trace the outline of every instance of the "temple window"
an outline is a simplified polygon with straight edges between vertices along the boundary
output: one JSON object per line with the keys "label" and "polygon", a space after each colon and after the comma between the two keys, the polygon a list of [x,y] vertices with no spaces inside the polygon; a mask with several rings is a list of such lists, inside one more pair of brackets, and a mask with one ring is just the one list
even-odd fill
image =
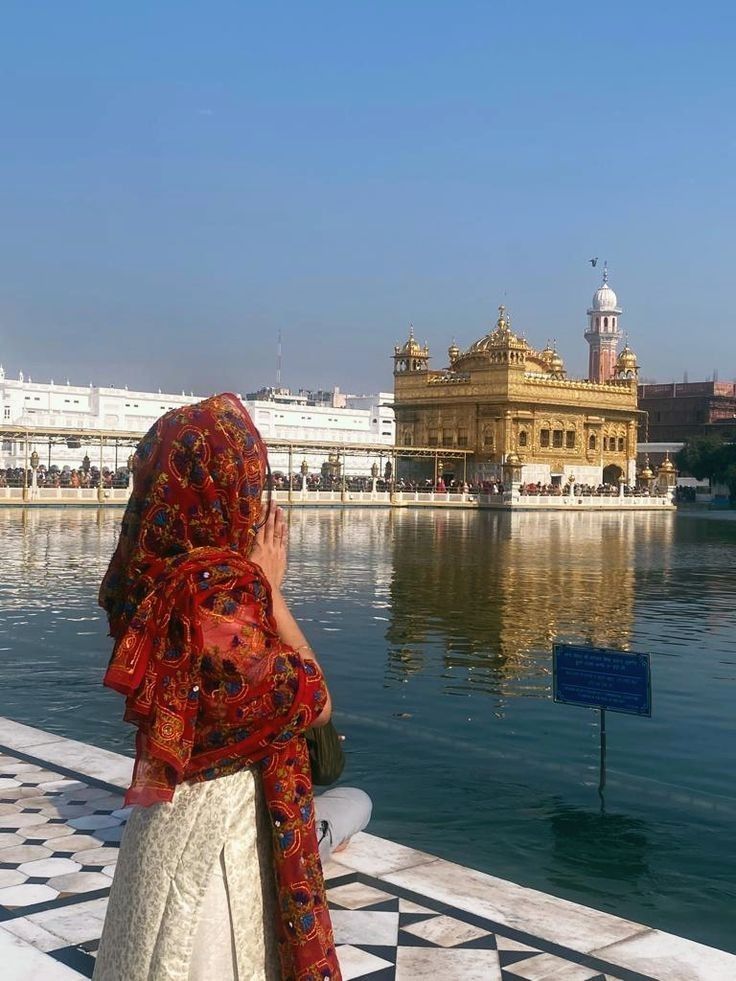
{"label": "temple window", "polygon": [[437,431],[428,433],[428,446],[438,446],[438,436]]}
{"label": "temple window", "polygon": [[518,443],[519,447],[526,447],[528,444],[528,437],[526,431],[520,431],[518,438]]}
{"label": "temple window", "polygon": [[625,441],[623,437],[619,437],[618,442],[618,451],[620,452],[624,452],[625,445]]}
{"label": "temple window", "polygon": [[443,447],[452,447],[454,442],[452,430],[443,430],[442,443]]}
{"label": "temple window", "polygon": [[565,445],[567,449],[575,449],[575,430],[567,430],[565,436]]}
{"label": "temple window", "polygon": [[554,448],[562,448],[563,444],[563,430],[554,430],[552,444]]}
{"label": "temple window", "polygon": [[590,450],[595,450],[597,443],[596,437],[594,434],[590,434],[588,442],[588,446]]}
{"label": "temple window", "polygon": [[608,317],[604,317],[604,329],[608,329]]}
{"label": "temple window", "polygon": [[466,430],[459,430],[457,438],[457,443],[458,447],[468,447],[468,435]]}
{"label": "temple window", "polygon": [[494,436],[491,430],[485,429],[483,435],[483,442],[485,447],[492,449],[494,445]]}
{"label": "temple window", "polygon": [[540,446],[544,448],[550,446],[550,429],[542,429],[540,432]]}

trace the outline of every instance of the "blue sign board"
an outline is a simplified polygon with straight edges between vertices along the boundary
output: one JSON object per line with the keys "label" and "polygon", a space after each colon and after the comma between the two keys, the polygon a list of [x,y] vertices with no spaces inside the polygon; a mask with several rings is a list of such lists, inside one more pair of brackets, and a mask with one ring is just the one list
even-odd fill
{"label": "blue sign board", "polygon": [[573,645],[555,644],[553,648],[553,683],[554,701],[642,716],[651,716],[651,685],[650,658],[648,654],[626,652],[612,649]]}

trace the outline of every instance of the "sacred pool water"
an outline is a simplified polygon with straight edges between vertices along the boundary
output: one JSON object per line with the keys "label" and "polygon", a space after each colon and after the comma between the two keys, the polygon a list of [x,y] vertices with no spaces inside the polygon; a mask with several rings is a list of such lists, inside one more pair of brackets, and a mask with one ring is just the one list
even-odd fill
{"label": "sacred pool water", "polygon": [[[347,735],[347,781],[366,788],[375,800],[373,832],[579,902],[735,951],[733,924],[736,879],[735,702],[736,693],[735,526],[728,515],[648,514],[499,514],[464,512],[302,510],[290,514],[292,550],[287,592],[330,677],[338,727]],[[121,700],[99,683],[111,647],[95,594],[115,542],[120,511],[0,511],[0,715],[129,754],[133,738],[121,719]],[[608,784],[603,804],[598,797],[599,729],[595,711],[552,703],[551,646],[555,638],[652,652],[653,715],[650,719],[608,714]]]}

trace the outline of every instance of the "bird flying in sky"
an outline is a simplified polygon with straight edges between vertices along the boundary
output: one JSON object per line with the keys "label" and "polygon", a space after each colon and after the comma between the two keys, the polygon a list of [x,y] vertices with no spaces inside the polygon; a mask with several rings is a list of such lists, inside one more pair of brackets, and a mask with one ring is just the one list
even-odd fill
{"label": "bird flying in sky", "polygon": [[596,257],[589,259],[590,264],[591,262],[592,267],[597,267],[598,257]]}

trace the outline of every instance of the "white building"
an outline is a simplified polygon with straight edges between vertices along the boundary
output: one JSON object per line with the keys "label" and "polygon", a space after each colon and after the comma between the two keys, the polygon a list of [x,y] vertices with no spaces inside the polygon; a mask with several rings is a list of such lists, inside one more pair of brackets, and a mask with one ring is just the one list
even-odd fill
{"label": "white building", "polygon": [[[95,386],[82,387],[69,384],[39,383],[19,372],[17,380],[6,377],[4,369],[0,365],[0,385],[1,425],[34,428],[56,428],[85,430],[102,430],[144,434],[161,414],[172,408],[199,401],[193,394],[150,393]],[[4,438],[0,447],[0,468],[22,467],[24,462],[24,444]],[[85,449],[54,446],[52,464],[79,468]],[[104,467],[125,466],[128,450],[118,453],[113,445],[106,449],[103,459]],[[41,447],[37,446],[42,464],[47,462]]]}
{"label": "white building", "polygon": [[[59,428],[83,431],[103,430],[112,435],[112,444],[104,450],[103,465],[111,468],[125,465],[129,449],[114,446],[114,432],[144,434],[161,415],[170,409],[199,401],[206,396],[133,391],[118,388],[35,382],[20,371],[17,379],[9,379],[0,365],[0,425],[28,428]],[[267,443],[273,439],[340,444],[391,445],[396,441],[392,393],[362,396],[347,396],[335,389],[330,404],[315,401],[308,392],[293,395],[287,390],[277,390],[266,399],[244,400],[245,405]],[[24,466],[24,443],[4,438],[0,446],[0,469]],[[86,449],[53,446],[51,462],[58,466],[79,467]],[[368,474],[376,454],[349,459],[346,472]],[[289,454],[275,450],[270,455],[272,470],[286,472]],[[318,473],[326,458],[326,452],[307,453],[310,473]],[[41,447],[37,445],[42,464],[49,463]],[[291,455],[295,470],[302,464],[303,454],[297,460]]]}
{"label": "white building", "polygon": [[[393,405],[393,393],[383,392],[373,395],[357,396],[343,395],[336,390],[332,405],[317,404],[306,395],[295,396],[290,393],[275,392],[270,399],[248,400],[244,403],[266,443],[275,439],[296,442],[302,441],[328,443],[340,445],[392,446],[395,442],[395,423]],[[346,473],[367,476],[373,463],[381,462],[376,454],[367,453],[346,457]],[[299,454],[299,459],[292,457],[292,467],[298,471],[303,459],[307,460],[310,473],[318,473],[326,458],[325,452],[312,451]],[[269,456],[272,470],[287,473],[289,460],[287,452],[271,449]]]}

